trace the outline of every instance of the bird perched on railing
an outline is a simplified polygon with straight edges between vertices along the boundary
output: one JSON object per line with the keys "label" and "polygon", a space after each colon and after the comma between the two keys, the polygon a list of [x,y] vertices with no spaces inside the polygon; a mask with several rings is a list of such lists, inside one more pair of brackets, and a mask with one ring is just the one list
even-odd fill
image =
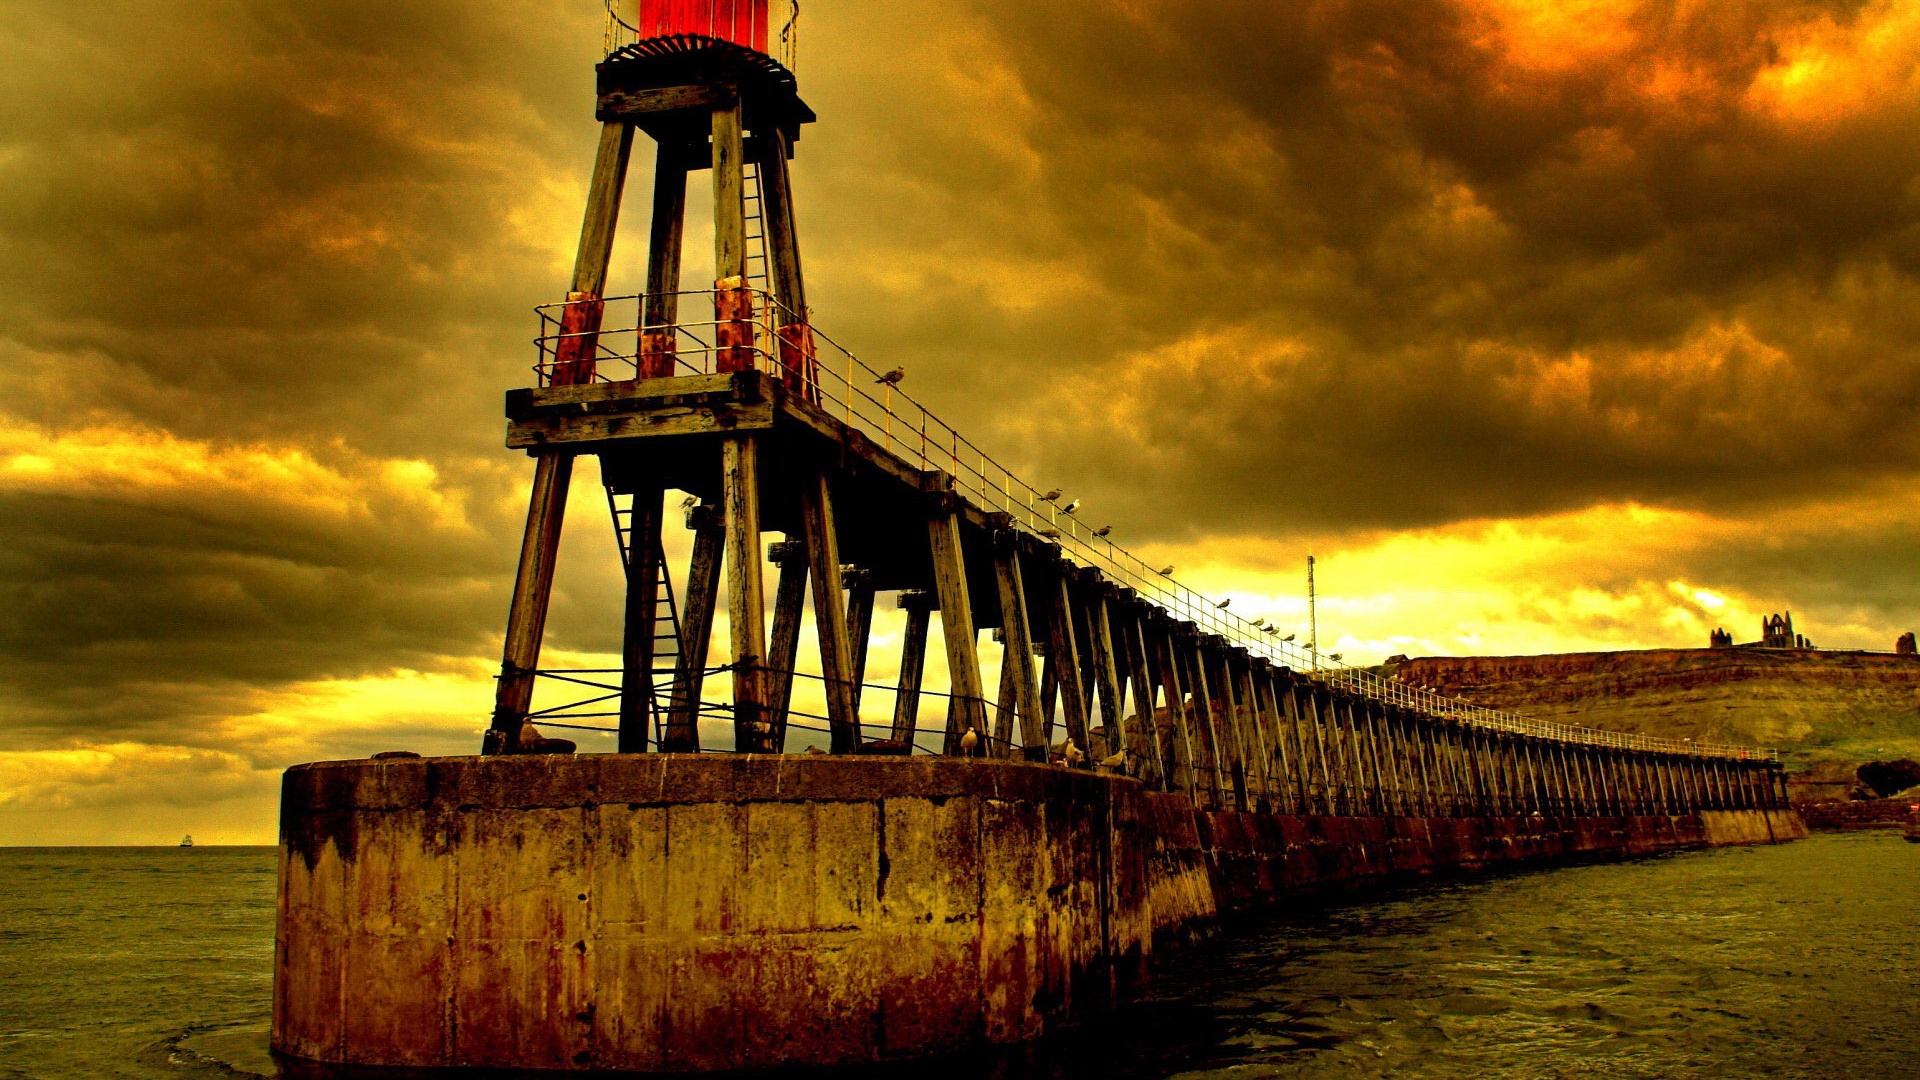
{"label": "bird perched on railing", "polygon": [[1217,603],[1215,607],[1222,610],[1226,609],[1232,602],[1232,598],[1227,598]]}
{"label": "bird perched on railing", "polygon": [[1127,754],[1124,749],[1096,762],[1099,768],[1115,771],[1123,771],[1127,761]]}
{"label": "bird perched on railing", "polygon": [[1070,767],[1074,767],[1085,760],[1085,755],[1070,737],[1065,743],[1062,753],[1063,760]]}
{"label": "bird perched on railing", "polygon": [[1175,569],[1175,565],[1170,565],[1156,572],[1161,576],[1171,576]]}
{"label": "bird perched on railing", "polygon": [[1075,514],[1081,504],[1081,500],[1075,499],[1062,508],[1063,513],[1070,514]]}
{"label": "bird perched on railing", "polygon": [[1060,498],[1063,493],[1061,489],[1052,489],[1040,496],[1041,501],[1052,502]]}
{"label": "bird perched on railing", "polygon": [[1289,634],[1281,639],[1283,643],[1289,643],[1295,641],[1297,634]]}
{"label": "bird perched on railing", "polygon": [[885,384],[891,386],[899,384],[904,378],[904,367],[900,366],[892,369],[875,380],[875,384]]}
{"label": "bird perched on railing", "polygon": [[964,756],[972,757],[981,739],[974,727],[969,726],[960,741],[960,747]]}
{"label": "bird perched on railing", "polygon": [[1106,525],[1094,531],[1093,535],[1096,537],[1107,537],[1112,531],[1112,525]]}

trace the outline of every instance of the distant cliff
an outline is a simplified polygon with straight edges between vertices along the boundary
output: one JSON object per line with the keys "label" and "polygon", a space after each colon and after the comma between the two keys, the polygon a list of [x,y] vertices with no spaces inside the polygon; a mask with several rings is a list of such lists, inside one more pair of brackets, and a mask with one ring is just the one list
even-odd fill
{"label": "distant cliff", "polygon": [[1418,657],[1382,669],[1404,680],[1487,706],[1511,709],[1544,719],[1614,730],[1778,747],[1791,769],[1838,781],[1867,760],[1920,756],[1920,657],[1870,653],[1745,649],[1685,649],[1499,657]]}

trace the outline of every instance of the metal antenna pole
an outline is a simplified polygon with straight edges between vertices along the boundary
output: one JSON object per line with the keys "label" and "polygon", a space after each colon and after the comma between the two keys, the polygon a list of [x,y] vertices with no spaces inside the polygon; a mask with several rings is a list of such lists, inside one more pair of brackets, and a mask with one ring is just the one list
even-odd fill
{"label": "metal antenna pole", "polygon": [[1307,595],[1309,606],[1310,632],[1308,645],[1314,672],[1319,670],[1319,659],[1317,639],[1317,616],[1314,572],[1315,558],[1310,553],[1307,557]]}

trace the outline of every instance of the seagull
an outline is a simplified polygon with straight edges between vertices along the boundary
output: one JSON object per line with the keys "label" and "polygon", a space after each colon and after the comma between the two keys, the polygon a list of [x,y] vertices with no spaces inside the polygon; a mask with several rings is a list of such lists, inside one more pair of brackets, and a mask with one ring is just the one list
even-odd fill
{"label": "seagull", "polygon": [[1298,634],[1288,634],[1286,637],[1282,638],[1282,642],[1293,642],[1296,638]]}
{"label": "seagull", "polygon": [[1326,654],[1328,659],[1338,662],[1342,660],[1342,654],[1338,653],[1331,653]]}
{"label": "seagull", "polygon": [[1106,525],[1097,530],[1092,534],[1096,537],[1106,537],[1112,532],[1112,525]]}
{"label": "seagull", "polygon": [[1081,500],[1075,499],[1062,508],[1063,512],[1067,514],[1074,514],[1081,505]]}
{"label": "seagull", "polygon": [[1161,576],[1171,576],[1175,568],[1172,564],[1156,572]]}
{"label": "seagull", "polygon": [[1058,500],[1063,493],[1061,489],[1052,489],[1040,496],[1042,501],[1052,502]]}
{"label": "seagull", "polygon": [[805,748],[804,753],[807,754],[820,754],[825,753],[818,746],[810,745]]}
{"label": "seagull", "polygon": [[1127,757],[1126,751],[1124,749],[1100,760],[1097,764],[1102,768],[1118,770],[1125,766]]}
{"label": "seagull", "polygon": [[905,374],[904,367],[895,367],[875,380],[876,384],[896,385],[903,380]]}
{"label": "seagull", "polygon": [[680,504],[682,510],[689,510],[699,503],[697,496],[689,495]]}
{"label": "seagull", "polygon": [[979,742],[980,738],[975,728],[970,725],[960,741],[960,747],[964,756],[972,756]]}
{"label": "seagull", "polygon": [[1232,603],[1232,598],[1228,598],[1221,601],[1215,605],[1217,609],[1225,609]]}
{"label": "seagull", "polygon": [[1069,767],[1077,766],[1080,762],[1085,760],[1085,754],[1077,747],[1070,737],[1065,743],[1062,755],[1064,760]]}

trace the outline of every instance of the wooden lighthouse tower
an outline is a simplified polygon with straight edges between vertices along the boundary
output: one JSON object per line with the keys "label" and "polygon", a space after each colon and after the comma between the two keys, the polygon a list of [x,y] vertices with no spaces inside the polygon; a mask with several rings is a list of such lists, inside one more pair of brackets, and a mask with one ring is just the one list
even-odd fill
{"label": "wooden lighthouse tower", "polygon": [[[765,414],[769,394],[798,403],[819,400],[815,357],[787,168],[803,125],[814,121],[790,68],[769,54],[769,38],[790,40],[792,21],[774,32],[767,0],[639,0],[636,9],[610,5],[610,31],[625,38],[597,68],[597,115],[602,127],[571,286],[564,303],[544,309],[539,387],[509,395],[510,443],[535,455],[536,473],[511,605],[493,717],[482,750],[486,754],[565,750],[569,743],[542,737],[529,721],[563,520],[575,460],[586,452],[599,456],[626,568],[625,630],[617,692],[619,751],[698,751],[703,685],[709,674],[730,679],[737,750],[782,749],[801,617],[810,580],[832,746],[847,753],[862,742],[856,711],[872,582],[843,579],[833,503],[833,461],[786,454],[774,479],[765,464],[769,431],[741,413]],[[651,138],[655,149],[647,279],[628,322],[610,316],[607,277],[636,132]],[[956,533],[950,535],[944,627],[955,647],[953,739],[986,726]],[[683,292],[681,270],[688,179],[703,170],[712,176],[715,281]],[[662,555],[663,495],[670,488],[690,492],[687,523],[695,539],[683,594],[675,598]],[[773,545],[779,580],[770,640],[763,597],[761,533],[777,529],[805,539]],[[724,582],[731,647],[721,670],[708,667],[708,642]],[[932,592],[910,590],[902,603],[923,652]],[[767,521],[768,492],[774,492],[778,522]]]}

